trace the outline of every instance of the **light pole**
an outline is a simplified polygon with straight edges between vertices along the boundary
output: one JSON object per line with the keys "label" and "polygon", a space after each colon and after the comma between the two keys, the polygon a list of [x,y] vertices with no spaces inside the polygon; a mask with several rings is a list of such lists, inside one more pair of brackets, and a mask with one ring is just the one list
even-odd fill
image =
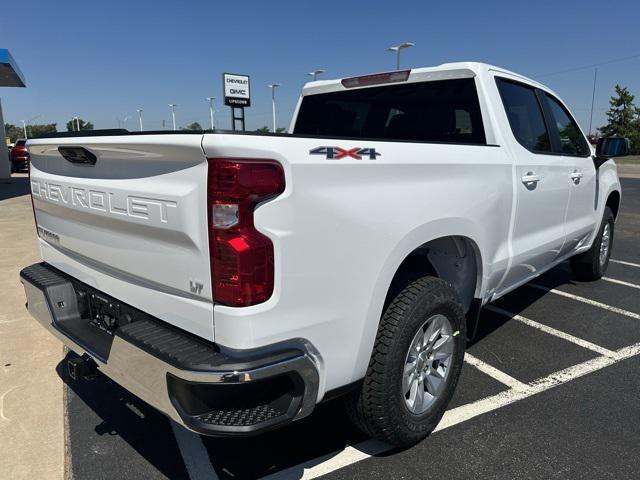
{"label": "light pole", "polygon": [[280,86],[282,85],[277,83],[273,83],[267,86],[271,88],[272,94],[272,109],[273,129],[274,134],[276,131],[276,116],[275,95],[275,89]]}
{"label": "light pole", "polygon": [[389,51],[396,52],[396,70],[400,70],[400,51],[403,49],[411,47],[415,45],[414,43],[410,42],[403,42],[401,44],[387,48],[386,51]]}
{"label": "light pole", "polygon": [[23,130],[25,139],[29,138],[28,137],[27,135],[26,122],[25,120],[21,120],[21,121],[23,125]]}
{"label": "light pole", "polygon": [[[39,114],[26,121],[28,127],[29,127],[32,121],[37,119],[43,116],[41,115],[43,114]],[[31,132],[32,134],[32,130],[31,128]]]}
{"label": "light pole", "polygon": [[[76,125],[78,133],[80,130],[79,117],[74,115],[73,120],[75,120]],[[73,122],[72,123],[73,125]]]}
{"label": "light pole", "polygon": [[137,109],[138,114],[139,118],[139,128],[142,133],[143,130],[142,112],[143,111],[142,109]]}
{"label": "light pole", "polygon": [[176,126],[175,111],[175,106],[176,108],[177,104],[169,104],[169,105],[171,109],[172,118],[173,126],[173,130],[176,130]]}
{"label": "light pole", "polygon": [[313,81],[316,81],[319,74],[325,73],[325,70],[321,69],[317,69],[312,71],[307,74],[308,75],[313,77]]}
{"label": "light pole", "polygon": [[590,114],[589,129],[589,136],[591,136],[592,132],[592,124],[593,116],[594,104],[596,88],[597,74],[598,69],[595,66],[594,73],[593,87],[592,94],[592,98]]}
{"label": "light pole", "polygon": [[211,130],[215,130],[214,111],[214,103],[215,97],[206,97],[209,102],[210,123],[210,126]]}

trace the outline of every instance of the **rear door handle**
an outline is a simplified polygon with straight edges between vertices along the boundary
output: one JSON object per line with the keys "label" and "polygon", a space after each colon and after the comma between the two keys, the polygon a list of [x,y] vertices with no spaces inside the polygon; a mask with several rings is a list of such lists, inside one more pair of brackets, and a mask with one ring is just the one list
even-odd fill
{"label": "rear door handle", "polygon": [[522,177],[522,182],[527,186],[529,186],[537,184],[540,180],[540,179],[539,175],[538,175],[533,172],[528,172],[523,176]]}
{"label": "rear door handle", "polygon": [[583,178],[583,173],[579,171],[576,170],[570,174],[570,177],[574,183],[579,183],[580,179]]}

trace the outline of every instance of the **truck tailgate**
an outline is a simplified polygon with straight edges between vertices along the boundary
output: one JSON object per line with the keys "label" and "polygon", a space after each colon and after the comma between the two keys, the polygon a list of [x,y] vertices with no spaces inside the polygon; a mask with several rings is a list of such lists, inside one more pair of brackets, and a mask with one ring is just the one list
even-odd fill
{"label": "truck tailgate", "polygon": [[31,155],[31,188],[42,256],[45,262],[118,299],[178,327],[210,340],[214,340],[207,225],[207,163],[201,145],[202,135],[189,134],[40,139],[28,142]]}

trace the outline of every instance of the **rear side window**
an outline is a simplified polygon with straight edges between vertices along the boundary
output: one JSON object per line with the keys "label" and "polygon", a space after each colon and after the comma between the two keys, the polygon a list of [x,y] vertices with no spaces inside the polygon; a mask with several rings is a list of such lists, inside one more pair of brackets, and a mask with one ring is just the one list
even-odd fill
{"label": "rear side window", "polygon": [[474,79],[461,79],[379,86],[333,93],[304,96],[294,129],[294,134],[327,136],[338,138],[348,137],[390,140],[419,141],[451,143],[486,144],[484,128]]}
{"label": "rear side window", "polygon": [[534,89],[498,78],[498,86],[513,134],[519,143],[529,150],[534,152],[547,153],[552,151],[549,134],[545,124],[543,114]]}
{"label": "rear side window", "polygon": [[580,130],[577,124],[563,106],[559,102],[558,100],[549,94],[545,94],[548,102],[549,108],[559,135],[560,147],[560,152],[567,155],[586,156],[590,154],[590,150],[585,139]]}

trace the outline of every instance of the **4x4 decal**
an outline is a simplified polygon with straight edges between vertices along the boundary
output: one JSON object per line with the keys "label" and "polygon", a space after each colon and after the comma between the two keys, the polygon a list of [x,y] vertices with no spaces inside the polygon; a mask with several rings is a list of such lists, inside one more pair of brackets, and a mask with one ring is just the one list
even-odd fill
{"label": "4x4 decal", "polygon": [[375,160],[382,153],[376,152],[375,148],[359,148],[359,147],[347,149],[336,147],[321,146],[310,150],[309,154],[316,155],[324,155],[327,160],[338,160],[349,157],[357,160],[361,160],[366,157],[371,160]]}

